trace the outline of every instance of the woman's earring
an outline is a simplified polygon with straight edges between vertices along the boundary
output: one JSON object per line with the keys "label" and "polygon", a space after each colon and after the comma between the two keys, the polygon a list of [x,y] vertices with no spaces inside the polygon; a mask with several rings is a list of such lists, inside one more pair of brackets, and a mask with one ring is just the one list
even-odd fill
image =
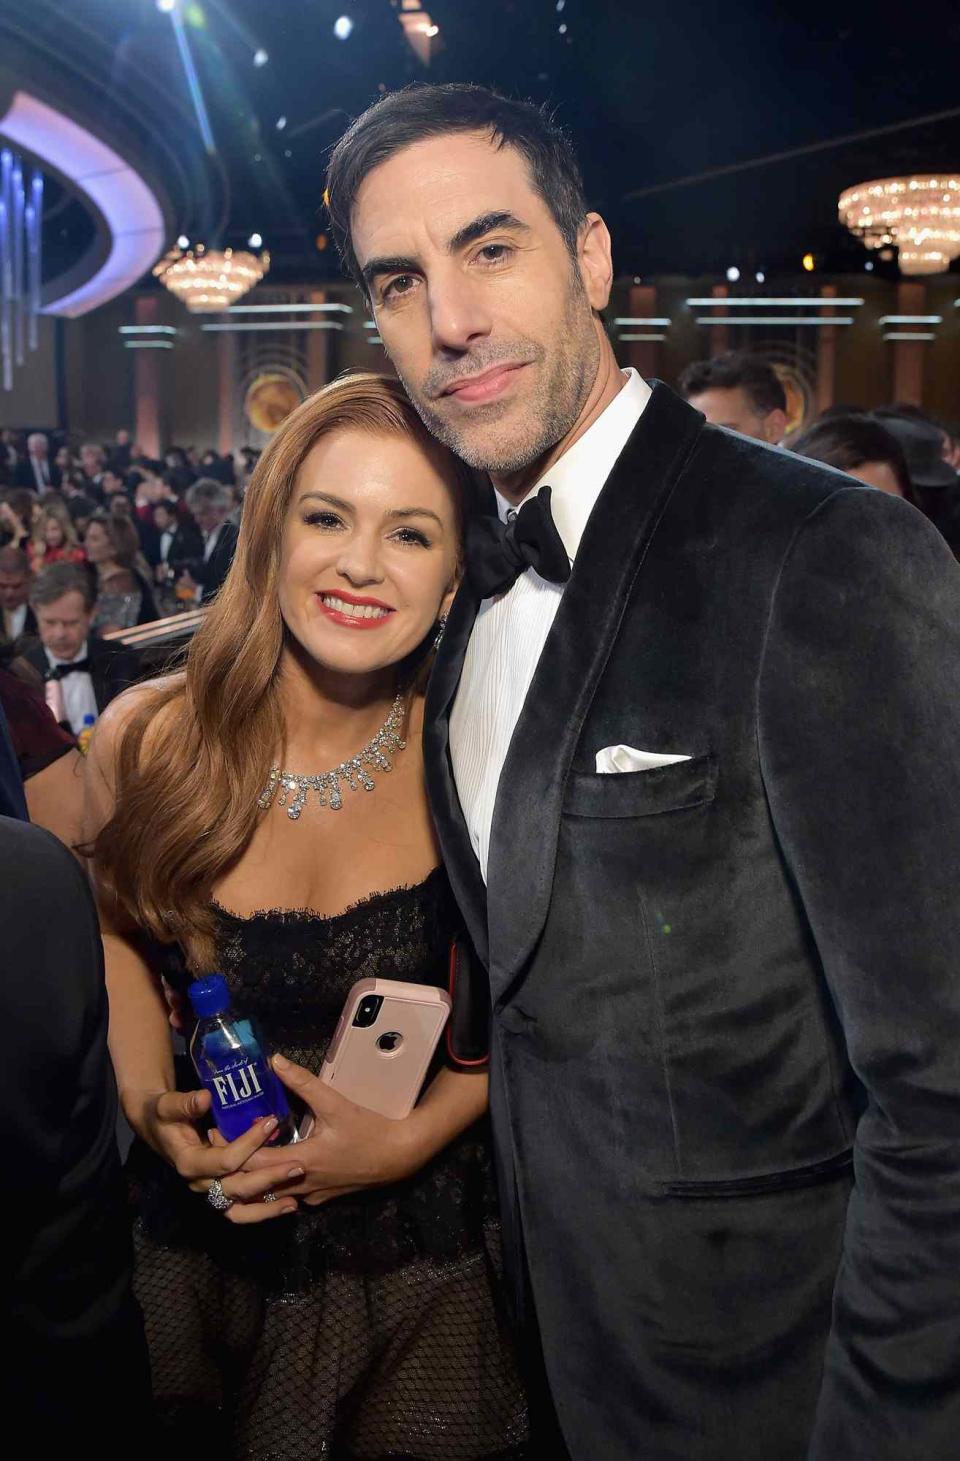
{"label": "woman's earring", "polygon": [[439,617],[437,630],[433,644],[433,652],[436,653],[439,648],[442,641],[447,621],[447,616],[443,614]]}

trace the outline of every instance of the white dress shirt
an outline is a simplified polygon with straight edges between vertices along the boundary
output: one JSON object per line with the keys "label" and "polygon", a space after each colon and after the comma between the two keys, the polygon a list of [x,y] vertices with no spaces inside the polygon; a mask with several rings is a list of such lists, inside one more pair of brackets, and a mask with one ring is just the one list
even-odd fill
{"label": "white dress shirt", "polygon": [[[99,713],[91,677],[88,672],[68,674],[59,682],[63,698],[64,716],[75,735],[79,735],[84,726],[85,717],[92,716],[95,722]],[[81,660],[87,657],[88,645],[86,641],[72,662],[56,658],[49,650],[45,651],[51,668]]]}
{"label": "white dress shirt", "polygon": [[28,605],[24,604],[11,611],[3,610],[3,616],[5,633],[7,638],[12,641],[18,638],[23,632],[27,617]]}
{"label": "white dress shirt", "polygon": [[[494,805],[503,765],[532,680],[563,593],[563,586],[543,580],[533,569],[527,569],[504,595],[483,601],[467,648],[462,676],[450,718],[450,750],[455,783],[472,842],[485,881]],[[587,522],[610,473],[650,398],[651,390],[636,371],[628,369],[622,389],[590,427],[528,492],[526,500],[547,484],[552,488],[551,509],[572,566]],[[513,507],[497,493],[500,520],[506,521]]]}
{"label": "white dress shirt", "polygon": [[225,525],[221,523],[204,536],[204,561],[209,562],[221,534]]}
{"label": "white dress shirt", "polygon": [[50,475],[49,462],[46,457],[40,457],[30,454],[29,460],[37,489],[42,492],[50,486]]}
{"label": "white dress shirt", "polygon": [[165,566],[168,561],[170,550],[173,544],[176,534],[176,529],[167,529],[161,533],[160,540],[160,553],[161,561]]}

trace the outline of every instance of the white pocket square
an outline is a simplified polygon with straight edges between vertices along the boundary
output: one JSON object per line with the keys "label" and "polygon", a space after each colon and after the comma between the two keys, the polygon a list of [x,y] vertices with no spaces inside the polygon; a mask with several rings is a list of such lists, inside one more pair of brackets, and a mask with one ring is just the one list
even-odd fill
{"label": "white pocket square", "polygon": [[658,753],[641,750],[625,745],[617,745],[604,748],[596,753],[596,772],[601,773],[616,773],[644,771],[691,760],[689,756],[680,754]]}

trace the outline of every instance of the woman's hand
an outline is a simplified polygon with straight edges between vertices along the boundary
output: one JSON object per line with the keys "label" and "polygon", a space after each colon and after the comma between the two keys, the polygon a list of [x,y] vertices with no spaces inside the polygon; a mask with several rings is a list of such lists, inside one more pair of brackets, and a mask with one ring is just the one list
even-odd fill
{"label": "woman's hand", "polygon": [[[389,1119],[351,1102],[302,1067],[279,1056],[273,1056],[273,1067],[286,1086],[308,1107],[314,1118],[312,1133],[290,1150],[305,1171],[301,1180],[289,1183],[285,1193],[302,1198],[306,1206],[316,1206],[349,1193],[400,1181],[416,1172],[431,1153],[420,1152],[411,1121]],[[244,1172],[253,1177],[261,1177],[272,1158],[267,1151],[258,1151],[244,1163]]]}
{"label": "woman's hand", "polygon": [[[278,1124],[275,1118],[255,1123],[245,1134],[229,1144],[220,1139],[208,1141],[195,1124],[209,1109],[211,1095],[203,1089],[187,1093],[168,1091],[148,1097],[130,1122],[155,1151],[171,1164],[195,1193],[207,1193],[215,1181],[221,1182],[223,1194],[234,1202],[223,1214],[228,1221],[243,1225],[268,1220],[297,1210],[290,1185],[304,1177],[304,1165],[289,1147],[260,1151]],[[261,1160],[256,1170],[241,1171],[259,1153]],[[279,1189],[278,1200],[263,1201],[264,1194]]]}

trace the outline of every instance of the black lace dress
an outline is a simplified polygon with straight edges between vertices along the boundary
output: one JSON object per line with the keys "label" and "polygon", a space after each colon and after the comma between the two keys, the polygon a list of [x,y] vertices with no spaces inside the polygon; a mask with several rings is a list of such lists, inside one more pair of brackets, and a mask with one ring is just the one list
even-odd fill
{"label": "black lace dress", "polygon": [[[135,1143],[129,1161],[138,1259],[136,1286],[145,1317],[160,1423],[176,1427],[169,1456],[214,1455],[251,1461],[377,1461],[381,1458],[451,1461],[527,1457],[526,1408],[500,1298],[498,1230],[486,1121],[481,1121],[406,1183],[346,1197],[266,1223],[243,1227],[227,1222],[142,1143]],[[258,1018],[272,1047],[317,1073],[349,989],[357,979],[376,976],[444,986],[452,921],[450,891],[439,869],[421,885],[378,895],[333,918],[295,911],[268,911],[244,918],[220,912],[219,964],[244,1011]],[[167,975],[184,989],[188,979],[178,961]],[[197,1083],[189,1067],[178,1082],[192,1089]]]}

